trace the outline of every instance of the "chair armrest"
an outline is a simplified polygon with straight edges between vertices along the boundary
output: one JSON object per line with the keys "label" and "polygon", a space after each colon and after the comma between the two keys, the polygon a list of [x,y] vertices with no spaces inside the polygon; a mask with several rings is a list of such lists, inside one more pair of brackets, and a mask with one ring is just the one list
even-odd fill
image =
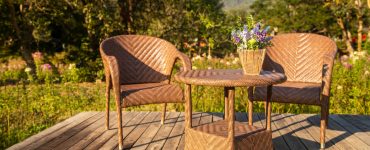
{"label": "chair armrest", "polygon": [[182,63],[183,67],[184,67],[184,71],[192,70],[191,69],[192,65],[190,60],[188,56],[183,53],[179,52],[178,58],[179,58]]}
{"label": "chair armrest", "polygon": [[333,67],[335,55],[337,53],[335,52],[331,54],[328,54],[324,55],[323,60],[322,77],[322,94],[325,96],[330,96],[330,92],[331,80]]}
{"label": "chair armrest", "polygon": [[109,69],[110,77],[113,86],[113,90],[116,96],[119,96],[120,94],[120,77],[119,66],[116,58],[112,56],[105,56],[106,61]]}

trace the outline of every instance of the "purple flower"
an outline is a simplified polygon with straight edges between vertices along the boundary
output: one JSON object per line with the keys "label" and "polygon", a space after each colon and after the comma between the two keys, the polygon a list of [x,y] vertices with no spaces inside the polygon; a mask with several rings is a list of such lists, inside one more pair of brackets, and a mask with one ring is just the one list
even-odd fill
{"label": "purple flower", "polygon": [[233,42],[236,44],[238,44],[240,41],[240,37],[239,39],[238,35],[234,29],[234,32],[233,30],[231,34]]}
{"label": "purple flower", "polygon": [[342,65],[347,69],[352,69],[353,66],[349,63],[347,62],[342,63]]}
{"label": "purple flower", "polygon": [[262,29],[262,24],[258,22],[259,23],[255,24],[254,23],[253,19],[252,22],[248,22],[248,24],[253,26],[253,27],[246,25],[245,25],[241,28],[238,29],[240,30],[233,30],[231,34],[231,38],[233,42],[233,43],[237,45],[238,49],[250,49],[263,48],[267,46],[271,45],[271,41],[272,37],[269,37],[267,33],[270,28],[268,25],[266,28]]}
{"label": "purple flower", "polygon": [[248,26],[246,25],[244,25],[244,30],[242,31],[247,32],[248,32]]}
{"label": "purple flower", "polygon": [[260,29],[261,25],[260,23],[257,23],[255,28],[252,29],[252,33],[256,34],[260,33]]}
{"label": "purple flower", "polygon": [[239,43],[240,42],[240,38],[239,37],[235,37],[234,41],[235,39],[235,43]]}
{"label": "purple flower", "polygon": [[45,64],[41,65],[42,70],[45,70],[43,71],[47,70],[51,70],[52,68],[53,67],[49,64]]}
{"label": "purple flower", "polygon": [[251,35],[248,31],[248,29],[247,29],[243,30],[243,32],[241,34],[241,38],[242,36],[243,40],[247,41],[248,40],[251,38]]}

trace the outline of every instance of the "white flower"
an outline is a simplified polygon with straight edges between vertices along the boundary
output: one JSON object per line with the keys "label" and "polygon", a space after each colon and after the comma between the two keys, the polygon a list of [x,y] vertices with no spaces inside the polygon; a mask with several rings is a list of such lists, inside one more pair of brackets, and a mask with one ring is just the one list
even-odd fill
{"label": "white flower", "polygon": [[367,53],[367,51],[360,51],[362,52],[358,52],[358,56],[365,56]]}
{"label": "white flower", "polygon": [[369,71],[367,69],[364,74],[367,75],[369,74]]}
{"label": "white flower", "polygon": [[208,70],[212,69],[212,67],[208,67]]}
{"label": "white flower", "polygon": [[69,64],[68,69],[70,70],[76,67],[76,64],[72,63],[73,64]]}
{"label": "white flower", "polygon": [[343,89],[344,88],[340,85],[338,85],[337,88],[339,90]]}
{"label": "white flower", "polygon": [[27,72],[29,72],[33,70],[29,67],[26,67],[24,71]]}
{"label": "white flower", "polygon": [[192,66],[192,70],[197,70],[197,67],[196,66]]}
{"label": "white flower", "polygon": [[230,66],[228,65],[231,65],[231,63],[227,61],[226,64],[226,65]]}
{"label": "white flower", "polygon": [[359,61],[359,56],[355,55],[352,60],[354,64],[358,59]]}
{"label": "white flower", "polygon": [[195,55],[197,56],[193,59],[197,60],[202,58],[201,57],[200,55]]}

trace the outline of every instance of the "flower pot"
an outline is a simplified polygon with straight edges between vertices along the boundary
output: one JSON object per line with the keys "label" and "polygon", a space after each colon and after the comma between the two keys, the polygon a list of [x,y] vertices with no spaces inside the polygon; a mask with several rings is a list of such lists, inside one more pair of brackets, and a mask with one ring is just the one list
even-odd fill
{"label": "flower pot", "polygon": [[265,57],[266,51],[266,49],[259,49],[257,50],[239,50],[239,56],[242,66],[244,75],[259,75],[262,69],[262,65]]}

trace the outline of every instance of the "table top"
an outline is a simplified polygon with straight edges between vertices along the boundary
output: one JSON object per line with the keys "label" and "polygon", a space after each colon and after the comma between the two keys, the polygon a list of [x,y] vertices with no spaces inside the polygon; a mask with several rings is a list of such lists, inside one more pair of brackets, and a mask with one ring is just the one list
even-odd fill
{"label": "table top", "polygon": [[181,82],[186,84],[197,85],[217,86],[228,87],[254,86],[264,86],[276,84],[286,81],[286,76],[281,73],[272,72],[268,71],[262,71],[260,75],[243,75],[243,70],[227,69],[212,69],[208,70],[195,70],[183,71],[178,73],[174,76],[176,81]]}

